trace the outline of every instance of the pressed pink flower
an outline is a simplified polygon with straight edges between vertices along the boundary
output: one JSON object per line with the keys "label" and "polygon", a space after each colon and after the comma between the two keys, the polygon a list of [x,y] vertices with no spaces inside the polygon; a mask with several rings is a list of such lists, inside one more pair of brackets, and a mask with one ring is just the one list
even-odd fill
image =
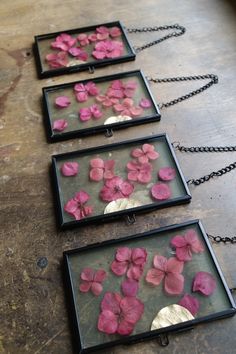
{"label": "pressed pink flower", "polygon": [[54,49],[59,49],[63,51],[67,51],[72,47],[73,47],[76,42],[76,39],[65,33],[63,33],[56,37],[55,41],[51,43],[51,47]]}
{"label": "pressed pink flower", "polygon": [[100,192],[100,196],[103,201],[105,201],[110,202],[120,198],[128,198],[132,193],[134,189],[134,187],[130,182],[126,181],[124,181],[121,177],[115,176],[113,178],[109,179],[106,180],[105,183]]}
{"label": "pressed pink flower", "polygon": [[119,113],[121,115],[125,115],[133,117],[137,117],[141,115],[143,113],[143,109],[140,107],[135,107],[134,105],[134,101],[130,98],[124,98],[122,102],[123,103],[118,103],[114,105],[114,111]]}
{"label": "pressed pink flower", "polygon": [[75,196],[67,202],[64,207],[64,211],[65,211],[71,215],[77,220],[79,220],[92,214],[93,209],[91,206],[87,206],[85,205],[90,198],[89,194],[82,190],[73,195]]}
{"label": "pressed pink flower", "polygon": [[97,40],[104,40],[109,38],[110,31],[109,30],[106,26],[101,26],[96,28],[97,36]]}
{"label": "pressed pink flower", "polygon": [[91,290],[92,293],[96,296],[97,296],[102,292],[103,288],[101,284],[105,280],[106,276],[107,275],[105,270],[101,269],[97,270],[98,271],[91,269],[93,268],[84,268],[81,273],[80,276],[82,282],[79,287],[80,291],[85,293]]}
{"label": "pressed pink flower", "polygon": [[79,164],[76,162],[67,162],[63,163],[63,164],[61,168],[61,171],[62,175],[67,176],[74,176],[78,174],[79,168]]}
{"label": "pressed pink flower", "polygon": [[124,296],[136,296],[138,292],[139,286],[139,284],[137,280],[131,279],[127,278],[129,279],[125,279],[121,284],[121,289]]}
{"label": "pressed pink flower", "polygon": [[117,333],[121,335],[130,335],[133,331],[136,324],[142,316],[144,311],[144,304],[138,299],[134,297],[121,297],[119,293],[106,292],[101,303],[101,312],[99,316],[98,323],[98,330],[105,333],[109,334],[113,334]]}
{"label": "pressed pink flower", "polygon": [[67,128],[68,124],[66,120],[64,119],[57,119],[59,120],[55,120],[53,123],[53,130],[55,131],[59,131],[59,132],[63,131]]}
{"label": "pressed pink flower", "polygon": [[174,168],[168,167],[164,167],[160,169],[158,173],[158,178],[163,181],[169,181],[173,180],[176,176],[176,172]]}
{"label": "pressed pink flower", "polygon": [[119,27],[114,27],[110,28],[110,36],[114,38],[117,37],[121,36],[121,31]]}
{"label": "pressed pink flower", "polygon": [[68,56],[66,52],[61,52],[57,53],[51,53],[46,55],[46,60],[51,68],[55,68],[66,67],[68,64]]}
{"label": "pressed pink flower", "polygon": [[144,184],[150,182],[152,177],[152,165],[149,163],[142,163],[134,161],[131,161],[127,163],[128,175],[128,179],[132,181],[136,181]]}
{"label": "pressed pink flower", "polygon": [[138,280],[140,279],[143,273],[143,271],[147,258],[147,253],[145,249],[143,248],[137,248],[131,249],[127,247],[119,247],[116,252],[115,259],[112,263],[111,265],[111,269],[116,276],[121,276],[125,274],[129,279]]}
{"label": "pressed pink flower", "polygon": [[123,88],[124,96],[128,98],[134,97],[133,96],[135,93],[135,91],[137,87],[137,83],[134,81],[129,81],[123,85]]}
{"label": "pressed pink flower", "polygon": [[98,106],[99,105],[93,104],[90,108],[91,113],[93,117],[93,118],[97,119],[101,118],[103,114]]}
{"label": "pressed pink flower", "polygon": [[95,33],[91,33],[93,34],[88,35],[88,38],[91,43],[94,42],[98,41],[97,40],[97,34]]}
{"label": "pressed pink flower", "polygon": [[76,97],[78,102],[83,102],[87,101],[88,97],[91,96],[96,96],[99,92],[99,90],[93,82],[89,82],[85,84],[80,83],[75,85],[74,88],[74,89],[76,92]]}
{"label": "pressed pink flower", "polygon": [[103,160],[100,158],[97,158],[90,160],[90,165],[91,169],[89,175],[91,180],[95,181],[99,181],[103,179],[110,179],[114,177],[114,169],[115,161],[113,160]]}
{"label": "pressed pink flower", "polygon": [[60,96],[56,98],[55,101],[55,105],[60,108],[67,108],[71,103],[69,97],[65,96]]}
{"label": "pressed pink flower", "polygon": [[79,47],[73,47],[68,50],[68,52],[74,57],[76,57],[76,59],[86,62],[88,59],[88,53],[86,51]]}
{"label": "pressed pink flower", "polygon": [[89,38],[87,34],[83,33],[82,33],[77,36],[77,40],[78,40],[81,46],[85,46],[89,44],[90,40],[89,42]]}
{"label": "pressed pink flower", "polygon": [[124,48],[123,43],[119,41],[107,40],[103,41],[103,40],[96,44],[94,50],[93,49],[92,56],[94,57],[98,60],[109,58],[113,58],[120,57],[123,53]]}
{"label": "pressed pink flower", "polygon": [[131,156],[137,158],[140,163],[145,163],[150,161],[148,160],[154,160],[158,158],[159,157],[159,153],[156,151],[154,146],[150,144],[143,144],[141,148],[132,149]]}
{"label": "pressed pink flower", "polygon": [[139,103],[140,107],[145,108],[143,109],[147,108],[150,108],[152,105],[151,101],[149,99],[143,98],[142,98]]}
{"label": "pressed pink flower", "polygon": [[194,317],[197,313],[199,309],[200,305],[198,299],[188,294],[185,294],[182,299],[178,302],[178,304],[184,307],[191,312],[191,313]]}
{"label": "pressed pink flower", "polygon": [[88,82],[84,85],[87,92],[90,96],[97,96],[99,94],[99,90],[95,83],[91,81]]}
{"label": "pressed pink flower", "polygon": [[206,272],[198,272],[195,276],[193,282],[192,291],[194,292],[198,291],[204,295],[207,296],[211,295],[215,290],[216,288],[216,282],[214,278],[210,273]]}
{"label": "pressed pink flower", "polygon": [[86,107],[82,108],[79,111],[79,117],[81,121],[87,121],[91,119],[92,115],[90,108],[84,108]]}
{"label": "pressed pink flower", "polygon": [[167,184],[161,183],[157,183],[153,185],[151,189],[151,194],[154,199],[159,200],[165,200],[169,199],[171,195],[171,191],[169,186]]}
{"label": "pressed pink flower", "polygon": [[102,104],[102,106],[106,107],[110,107],[113,106],[113,105],[118,103],[120,101],[117,98],[109,97],[106,95],[99,95],[96,97],[96,101]]}
{"label": "pressed pink flower", "polygon": [[154,267],[147,271],[146,280],[147,282],[155,286],[159,285],[163,281],[164,290],[171,295],[178,295],[182,293],[184,285],[184,278],[182,274],[184,263],[178,260],[174,257],[167,259],[165,256],[155,255],[153,262]]}
{"label": "pressed pink flower", "polygon": [[197,233],[193,230],[188,230],[184,236],[179,235],[175,236],[171,241],[171,245],[175,247],[176,251],[176,257],[181,261],[190,261],[192,258],[192,253],[200,253],[204,251],[204,249],[203,245],[198,238]]}

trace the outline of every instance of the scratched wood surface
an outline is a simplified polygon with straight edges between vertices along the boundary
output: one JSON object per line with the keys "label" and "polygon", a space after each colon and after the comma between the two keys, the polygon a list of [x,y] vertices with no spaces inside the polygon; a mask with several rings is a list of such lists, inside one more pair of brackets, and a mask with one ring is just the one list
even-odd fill
{"label": "scratched wood surface", "polygon": [[[215,235],[234,235],[236,227],[235,219],[236,201],[235,195],[236,171],[195,188],[191,188],[193,199],[189,205],[171,208],[138,216],[136,223],[129,227],[121,220],[108,225],[91,226],[72,231],[60,232],[56,230],[54,209],[49,174],[50,156],[54,154],[157,133],[168,132],[171,141],[179,141],[187,145],[235,145],[236,130],[235,111],[236,83],[236,6],[234,0],[181,0],[177,2],[173,0],[143,0],[136,2],[129,0],[112,1],[106,0],[86,1],[88,0],[46,1],[13,0],[0,2],[0,29],[1,39],[0,90],[1,94],[0,119],[0,211],[1,220],[0,237],[0,353],[39,353],[72,354],[71,338],[62,281],[61,268],[62,251],[111,238],[116,238],[179,222],[200,218],[208,232]],[[118,19],[129,27],[158,25],[179,23],[188,29],[184,36],[164,42],[139,54],[135,62],[106,67],[95,72],[94,77],[141,68],[146,75],[162,77],[215,73],[219,75],[219,83],[204,93],[163,111],[161,122],[116,132],[112,138],[106,139],[102,135],[50,145],[46,143],[41,104],[41,87],[87,78],[89,74],[84,73],[41,80],[37,79],[32,49],[33,35],[113,21]],[[235,353],[236,317],[200,325],[192,331],[170,337],[170,345],[165,348],[160,348],[155,340],[128,347],[129,353],[204,353]],[[199,177],[236,160],[236,153],[220,154],[197,154],[193,155],[176,153],[186,178]],[[236,246],[212,245],[230,287],[236,287]],[[187,84],[150,85],[154,96],[160,102],[197,87],[197,83]],[[130,36],[132,43],[136,46],[156,36],[144,34]],[[120,354],[127,353],[127,347],[116,347],[102,352]]]}

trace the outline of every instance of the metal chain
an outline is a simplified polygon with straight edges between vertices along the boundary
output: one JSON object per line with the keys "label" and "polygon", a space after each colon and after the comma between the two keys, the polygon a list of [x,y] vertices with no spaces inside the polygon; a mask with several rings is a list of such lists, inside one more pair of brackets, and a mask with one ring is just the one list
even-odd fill
{"label": "metal chain", "polygon": [[159,106],[162,110],[162,108],[167,108],[176,104],[192,97],[206,90],[212,86],[213,84],[217,84],[218,82],[218,76],[213,74],[204,74],[206,75],[201,75],[182,77],[176,77],[159,79],[157,78],[147,77],[147,80],[154,83],[167,83],[171,82],[192,81],[203,80],[207,79],[210,80],[209,82],[198,89],[191,91],[187,94],[179,97],[168,102],[159,104]]}
{"label": "metal chain", "polygon": [[175,149],[181,152],[188,152],[192,153],[205,152],[229,152],[236,151],[236,146],[195,146],[189,147],[181,146],[179,142],[173,142],[172,145]]}
{"label": "metal chain", "polygon": [[221,242],[225,244],[229,243],[234,244],[236,243],[236,236],[230,237],[215,236],[208,234],[207,233],[208,238],[217,243],[221,243]]}
{"label": "metal chain", "polygon": [[139,52],[157,44],[170,38],[180,36],[184,34],[186,30],[182,25],[181,27],[178,23],[173,25],[166,25],[158,27],[157,26],[153,27],[132,28],[130,28],[126,29],[128,33],[135,33],[152,32],[170,30],[174,29],[175,31],[164,36],[158,39],[151,42],[145,44],[139,47],[135,47],[135,49],[136,53],[140,53]]}

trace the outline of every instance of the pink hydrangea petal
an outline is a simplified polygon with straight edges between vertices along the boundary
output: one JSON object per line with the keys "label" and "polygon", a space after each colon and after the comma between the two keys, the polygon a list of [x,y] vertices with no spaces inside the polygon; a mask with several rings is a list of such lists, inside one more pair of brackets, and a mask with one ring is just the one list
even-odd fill
{"label": "pink hydrangea petal", "polygon": [[139,106],[145,109],[150,108],[152,105],[151,101],[149,99],[143,98],[142,98],[139,103]]}
{"label": "pink hydrangea petal", "polygon": [[87,82],[85,85],[85,87],[88,93],[92,96],[97,96],[99,94],[99,90],[94,82],[90,81],[91,82]]}
{"label": "pink hydrangea petal", "polygon": [[121,31],[119,27],[114,27],[110,28],[110,36],[114,38],[115,37],[121,36]]}
{"label": "pink hydrangea petal", "polygon": [[102,113],[99,108],[98,105],[94,104],[90,107],[90,110],[94,118],[98,119],[101,118],[102,114]]}
{"label": "pink hydrangea petal", "polygon": [[86,88],[85,88],[84,84],[78,83],[76,85],[75,83],[74,90],[77,92],[86,92]]}
{"label": "pink hydrangea petal", "polygon": [[174,168],[168,167],[164,167],[160,169],[158,173],[158,178],[164,181],[169,181],[173,180],[176,176],[176,172]]}
{"label": "pink hydrangea petal", "polygon": [[96,42],[97,40],[97,35],[94,33],[93,33],[89,35],[88,38],[90,42]]}
{"label": "pink hydrangea petal", "polygon": [[65,96],[60,96],[56,98],[55,101],[55,105],[60,108],[65,108],[69,106],[71,102],[70,101],[69,97]]}
{"label": "pink hydrangea petal", "polygon": [[147,273],[146,278],[145,278],[147,282],[155,286],[159,285],[163,279],[165,275],[165,273],[161,270],[153,268],[150,268]]}
{"label": "pink hydrangea petal", "polygon": [[79,287],[80,291],[85,293],[89,291],[91,287],[92,282],[82,282]]}
{"label": "pink hydrangea petal", "polygon": [[67,128],[68,124],[66,120],[64,119],[57,119],[59,120],[55,120],[53,123],[53,130],[55,131],[59,131],[59,132],[63,131]]}
{"label": "pink hydrangea petal", "polygon": [[132,250],[130,248],[126,247],[119,247],[116,252],[116,253],[115,257],[117,261],[123,262],[126,261],[130,261],[131,259]]}
{"label": "pink hydrangea petal", "polygon": [[135,92],[135,90],[131,89],[125,88],[123,92],[124,93],[124,97],[131,98],[134,96]]}
{"label": "pink hydrangea petal", "polygon": [[90,282],[88,281],[93,281],[94,277],[94,270],[91,268],[87,267],[83,269],[80,276],[82,280],[86,281]]}
{"label": "pink hydrangea petal", "polygon": [[74,215],[74,214],[76,211],[78,207],[78,203],[73,199],[70,200],[65,204],[64,209],[66,212],[72,215]]}
{"label": "pink hydrangea petal", "polygon": [[150,160],[154,160],[158,158],[160,156],[158,152],[153,150],[154,151],[149,151],[147,155]]}
{"label": "pink hydrangea petal", "polygon": [[134,149],[131,151],[131,156],[134,157],[139,157],[143,155],[143,153],[142,149],[138,148]]}
{"label": "pink hydrangea petal", "polygon": [[98,33],[105,34],[109,34],[109,30],[108,27],[104,26],[100,26],[96,28],[96,32]]}
{"label": "pink hydrangea petal", "polygon": [[97,282],[103,282],[105,279],[107,275],[106,271],[102,269],[100,269],[96,271],[94,277],[94,281]]}
{"label": "pink hydrangea petal", "polygon": [[134,297],[125,297],[121,300],[120,305],[120,307],[122,311],[123,319],[132,324],[136,324],[139,321],[143,314],[144,310],[144,304],[138,299]]}
{"label": "pink hydrangea petal", "polygon": [[96,101],[100,102],[100,103],[104,101],[104,99],[105,101],[107,97],[104,95],[100,95],[96,96]]}
{"label": "pink hydrangea petal", "polygon": [[148,171],[143,171],[143,172],[141,171],[138,176],[138,181],[141,183],[145,184],[151,181],[152,177],[151,173]]}
{"label": "pink hydrangea petal", "polygon": [[121,284],[121,289],[124,296],[136,296],[138,292],[139,286],[139,284],[137,280],[131,279],[125,279]]}
{"label": "pink hydrangea petal", "polygon": [[96,168],[104,168],[104,163],[103,159],[99,158],[93,158],[95,159],[91,159],[90,162],[90,166]]}
{"label": "pink hydrangea petal", "polygon": [[118,321],[117,317],[112,311],[108,310],[104,310],[100,313],[98,321],[98,330],[107,334],[112,334],[116,333],[118,326]]}
{"label": "pink hydrangea petal", "polygon": [[115,104],[113,107],[113,109],[117,112],[122,112],[124,108],[123,109],[123,105],[118,103],[119,104]]}
{"label": "pink hydrangea petal", "polygon": [[139,163],[144,164],[144,163],[148,163],[149,159],[148,156],[144,155],[143,155],[139,157],[138,158]]}
{"label": "pink hydrangea petal", "polygon": [[89,108],[81,108],[79,111],[79,116],[81,121],[88,121],[91,117],[91,112]]}
{"label": "pink hydrangea petal", "polygon": [[74,199],[78,201],[78,202],[83,204],[87,202],[90,198],[89,194],[86,192],[82,190],[81,191],[75,194]]}
{"label": "pink hydrangea petal", "polygon": [[173,237],[171,241],[171,245],[177,248],[181,247],[185,247],[187,244],[187,243],[184,237],[180,235],[177,235]]}
{"label": "pink hydrangea petal", "polygon": [[155,183],[151,189],[151,194],[154,199],[159,200],[165,200],[169,199],[171,195],[171,191],[169,186],[166,184],[161,183],[157,183],[156,185]]}
{"label": "pink hydrangea petal", "polygon": [[192,253],[190,248],[188,245],[184,247],[180,247],[176,248],[176,256],[178,260],[183,261],[183,262],[192,260]]}
{"label": "pink hydrangea petal", "polygon": [[90,171],[89,175],[91,180],[94,181],[99,181],[103,179],[103,169],[99,168],[92,168]]}
{"label": "pink hydrangea petal", "polygon": [[185,239],[190,246],[191,244],[191,248],[192,252],[196,253],[200,253],[204,251],[204,247],[200,240],[198,238],[197,233],[193,230],[188,230],[185,235]]}
{"label": "pink hydrangea petal", "polygon": [[92,214],[93,210],[93,207],[91,206],[84,206],[82,210],[81,208],[81,216],[83,217],[90,216],[88,215]]}
{"label": "pink hydrangea petal", "polygon": [[141,265],[130,265],[129,270],[128,268],[127,274],[126,274],[129,279],[139,280],[141,277],[143,273],[143,266]]}
{"label": "pink hydrangea petal", "polygon": [[197,313],[199,309],[200,305],[198,299],[190,295],[186,294],[185,294],[183,298],[178,302],[178,304],[184,307],[190,311],[193,316],[195,316]]}
{"label": "pink hydrangea petal", "polygon": [[112,272],[118,276],[124,275],[126,273],[128,266],[127,262],[121,262],[114,260],[111,265],[111,268]]}
{"label": "pink hydrangea petal", "polygon": [[183,271],[184,263],[185,262],[180,261],[176,258],[174,257],[170,257],[172,258],[169,258],[166,265],[166,269],[168,272],[177,273],[181,273]]}
{"label": "pink hydrangea petal", "polygon": [[134,189],[134,186],[129,182],[128,181],[124,181],[120,187],[121,193],[124,195],[122,196],[129,197],[130,195],[130,193],[131,195]]}
{"label": "pink hydrangea petal", "polygon": [[76,162],[66,162],[62,165],[61,169],[61,173],[65,176],[74,176],[78,174],[79,168],[79,164]]}
{"label": "pink hydrangea petal", "polygon": [[215,290],[216,288],[216,282],[214,278],[210,273],[206,272],[198,272],[195,276],[193,282],[193,286],[192,288],[193,292],[198,291],[204,295],[207,296],[211,295]]}
{"label": "pink hydrangea petal", "polygon": [[114,313],[120,313],[120,305],[121,297],[118,293],[106,292],[101,303],[101,309],[102,311],[107,310],[111,311]]}
{"label": "pink hydrangea petal", "polygon": [[144,265],[146,263],[147,257],[147,253],[146,249],[142,248],[134,248],[132,251],[132,253],[131,258],[133,263],[137,265]]}
{"label": "pink hydrangea petal", "polygon": [[153,264],[155,268],[161,270],[165,272],[167,269],[167,263],[168,261],[166,257],[159,255],[155,255],[153,259]]}
{"label": "pink hydrangea petal", "polygon": [[115,160],[107,160],[104,162],[104,166],[105,170],[113,170],[113,169],[115,165]]}
{"label": "pink hydrangea petal", "polygon": [[106,57],[106,53],[101,51],[95,50],[92,52],[92,55],[95,59],[100,60],[105,58]]}
{"label": "pink hydrangea petal", "polygon": [[124,86],[123,85],[122,81],[120,80],[115,80],[111,83],[110,87],[116,90],[122,90]]}
{"label": "pink hydrangea petal", "polygon": [[123,319],[119,322],[119,324],[117,329],[117,333],[121,335],[129,335],[133,332],[134,328],[134,324],[132,324],[129,322]]}
{"label": "pink hydrangea petal", "polygon": [[73,47],[68,50],[68,51],[72,56],[76,57],[80,55],[81,53],[81,48],[75,47]]}
{"label": "pink hydrangea petal", "polygon": [[80,92],[76,93],[76,98],[78,102],[86,102],[88,100],[88,96],[87,92]]}
{"label": "pink hydrangea petal", "polygon": [[[106,186],[103,186],[99,194],[101,199],[104,201],[109,202],[110,202],[119,198],[120,197],[117,197],[113,190],[110,188]],[[107,179],[106,181],[108,181]]]}
{"label": "pink hydrangea petal", "polygon": [[131,107],[130,110],[131,116],[134,117],[138,117],[142,115],[143,113],[143,109],[140,107]]}
{"label": "pink hydrangea petal", "polygon": [[96,296],[100,295],[100,293],[101,293],[103,289],[102,285],[98,282],[93,281],[91,285],[91,289],[92,293]]}
{"label": "pink hydrangea petal", "polygon": [[138,179],[138,171],[131,171],[129,172],[128,173],[128,180],[133,181],[137,181]]}
{"label": "pink hydrangea petal", "polygon": [[62,67],[67,66],[68,62],[68,56],[66,52],[58,52],[60,53],[52,54],[53,53],[46,55],[46,60],[48,63],[50,67],[54,68],[58,68]]}
{"label": "pink hydrangea petal", "polygon": [[178,295],[182,293],[183,292],[184,284],[184,278],[182,274],[176,273],[169,273],[165,276],[164,283],[164,288],[167,293],[171,295]]}

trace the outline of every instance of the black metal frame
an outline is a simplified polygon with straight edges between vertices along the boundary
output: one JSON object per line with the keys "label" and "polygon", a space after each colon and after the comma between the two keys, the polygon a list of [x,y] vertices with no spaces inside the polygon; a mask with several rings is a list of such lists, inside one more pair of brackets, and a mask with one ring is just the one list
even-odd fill
{"label": "black metal frame", "polygon": [[[131,344],[146,340],[157,338],[164,334],[167,335],[174,332],[176,333],[192,329],[197,324],[209,322],[213,320],[220,319],[232,316],[236,313],[236,306],[234,301],[214,253],[202,224],[199,220],[194,220],[183,223],[172,225],[153,230],[140,234],[124,237],[119,239],[104,241],[100,243],[93,244],[83,247],[63,252],[63,266],[66,294],[66,298],[69,299],[69,316],[72,321],[73,337],[76,348],[79,353],[88,353],[92,351],[98,350],[117,345],[126,344]],[[82,253],[85,251],[104,247],[104,246],[120,244],[124,241],[145,238],[156,234],[157,238],[162,232],[177,230],[187,226],[191,226],[193,225],[198,225],[199,229],[202,234],[206,247],[209,252],[219,277],[221,281],[231,306],[228,310],[222,311],[199,318],[160,329],[146,332],[121,338],[121,339],[105,343],[88,348],[83,349],[81,343],[81,337],[79,329],[79,320],[76,308],[75,300],[73,292],[71,272],[70,269],[68,259],[71,254],[77,254]]]}
{"label": "black metal frame", "polygon": [[[59,141],[86,136],[102,132],[108,133],[108,136],[112,135],[112,131],[116,129],[128,128],[133,126],[160,120],[161,116],[160,111],[157,105],[151,92],[146,78],[141,70],[132,71],[104,76],[92,79],[93,80],[89,79],[78,81],[47,87],[42,88],[43,98],[43,106],[44,118],[46,129],[47,138],[49,142],[54,142]],[[73,88],[75,84],[85,84],[90,81],[94,82],[95,84],[113,80],[116,80],[134,76],[134,75],[138,76],[142,81],[152,103],[153,108],[155,109],[155,113],[148,116],[133,119],[129,121],[120,122],[107,125],[101,124],[103,125],[87,128],[83,128],[68,132],[63,132],[54,134],[52,127],[48,105],[48,93],[63,89],[69,88]]]}
{"label": "black metal frame", "polygon": [[[120,21],[115,21],[113,22],[105,23],[86,27],[62,31],[40,35],[34,37],[35,41],[33,47],[35,55],[38,76],[40,79],[59,75],[64,74],[72,73],[80,71],[87,70],[87,68],[90,72],[94,72],[94,68],[128,61],[135,60],[136,55],[134,50],[131,45],[127,37],[124,27]],[[52,39],[61,34],[62,33],[73,34],[77,34],[92,31],[101,26],[106,26],[111,27],[115,26],[119,27],[122,33],[122,39],[128,49],[129,53],[121,56],[117,58],[97,60],[91,61],[90,62],[73,66],[44,70],[43,67],[40,56],[39,41],[45,39]]]}
{"label": "black metal frame", "polygon": [[[119,218],[124,217],[129,220],[135,220],[135,215],[142,212],[154,210],[172,206],[190,202],[191,196],[189,189],[181,170],[173,149],[168,137],[166,134],[161,134],[157,135],[135,139],[112,144],[105,145],[94,148],[90,148],[52,156],[52,181],[56,204],[55,202],[58,227],[62,229],[72,228],[77,226],[100,222],[107,222]],[[57,160],[61,158],[69,158],[83,156],[93,153],[95,154],[99,152],[110,151],[114,148],[119,147],[123,147],[131,145],[135,143],[140,144],[149,143],[164,138],[170,154],[174,161],[176,169],[178,173],[186,194],[181,197],[177,197],[170,200],[166,200],[161,202],[148,204],[147,205],[128,209],[117,212],[89,217],[79,220],[74,220],[63,223],[63,207],[60,198],[60,188],[58,180]]]}

